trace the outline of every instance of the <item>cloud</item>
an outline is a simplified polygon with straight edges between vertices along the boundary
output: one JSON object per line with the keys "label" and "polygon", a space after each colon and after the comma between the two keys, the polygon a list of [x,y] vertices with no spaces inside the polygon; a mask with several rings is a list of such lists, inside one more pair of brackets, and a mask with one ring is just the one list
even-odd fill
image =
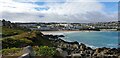
{"label": "cloud", "polygon": [[39,19],[45,16],[43,15],[45,14],[41,14],[37,13],[39,14],[35,13],[28,13],[30,12],[19,13],[7,12],[3,12],[2,17],[4,19],[10,20],[14,22],[36,22],[41,21]]}
{"label": "cloud", "polygon": [[33,8],[38,7],[40,6],[30,3],[22,3],[16,2],[12,0],[3,0],[1,1],[0,2],[0,10],[1,8],[0,12],[4,11],[15,12],[24,12],[37,11]]}
{"label": "cloud", "polygon": [[67,14],[65,15],[70,14],[77,14],[84,13],[92,11],[101,11],[103,8],[102,4],[101,4],[97,2],[72,2],[66,1],[66,2],[62,4],[56,3],[51,3],[47,5],[45,5],[49,7],[49,9],[41,12],[46,13],[51,13],[64,14],[64,15]]}
{"label": "cloud", "polygon": [[72,2],[119,2],[119,0],[15,0],[13,1],[26,2],[37,2],[35,1],[40,2],[63,2],[67,1]]}
{"label": "cloud", "polygon": [[[1,3],[2,7],[0,7],[2,10],[0,10],[0,13],[2,13],[2,17],[0,18],[4,18],[11,21],[16,22],[75,22],[79,23],[84,22],[90,22],[107,21],[113,21],[117,20],[117,13],[115,13],[109,14],[103,11],[104,7],[104,5],[99,2],[97,1],[99,0],[88,0],[91,1],[95,1],[93,2],[80,2],[82,1],[84,0],[61,0],[63,1],[59,0],[60,1],[56,0],[53,1],[55,2],[46,2],[48,1],[52,1],[54,0],[44,0],[42,1],[46,4],[40,5],[39,5],[34,2],[38,2],[38,0],[26,0],[27,2],[27,3],[23,0],[3,0],[5,1],[0,1],[0,5]],[[75,2],[78,1],[79,1],[79,2]],[[61,2],[63,3],[58,3]]]}

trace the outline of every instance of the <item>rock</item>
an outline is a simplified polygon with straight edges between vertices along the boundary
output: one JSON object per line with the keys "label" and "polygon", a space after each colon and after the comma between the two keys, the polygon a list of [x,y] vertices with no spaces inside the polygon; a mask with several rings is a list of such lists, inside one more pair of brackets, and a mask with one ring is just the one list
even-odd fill
{"label": "rock", "polygon": [[94,50],[90,47],[85,48],[88,50]]}
{"label": "rock", "polygon": [[57,52],[57,56],[61,56],[65,58],[68,56],[68,52],[67,51],[63,51],[61,48],[57,48],[56,50]]}
{"label": "rock", "polygon": [[80,50],[82,50],[82,51],[86,50],[86,45],[82,43],[80,45]]}
{"label": "rock", "polygon": [[103,50],[100,48],[96,48],[95,53],[97,54],[101,52]]}
{"label": "rock", "polygon": [[77,44],[73,44],[72,47],[74,49],[78,49],[78,45]]}
{"label": "rock", "polygon": [[80,58],[81,56],[81,54],[77,53],[79,54],[73,54],[72,53],[71,58]]}
{"label": "rock", "polygon": [[117,57],[120,58],[120,55]]}
{"label": "rock", "polygon": [[63,35],[59,35],[59,37],[66,37]]}
{"label": "rock", "polygon": [[28,46],[24,48],[23,51],[24,54],[29,53],[31,55],[29,56],[34,56],[34,52],[31,46]]}

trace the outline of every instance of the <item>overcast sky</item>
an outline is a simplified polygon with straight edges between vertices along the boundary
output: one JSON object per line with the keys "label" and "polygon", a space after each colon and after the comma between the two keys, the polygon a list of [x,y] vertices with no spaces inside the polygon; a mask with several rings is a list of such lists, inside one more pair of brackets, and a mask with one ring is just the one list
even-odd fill
{"label": "overcast sky", "polygon": [[0,19],[4,19],[9,20],[13,22],[72,22],[77,23],[94,22],[98,22],[113,21],[117,21],[118,19],[118,1],[120,0],[91,0],[87,1],[83,0],[2,0],[2,1],[0,0],[0,13],[2,17],[0,17]]}

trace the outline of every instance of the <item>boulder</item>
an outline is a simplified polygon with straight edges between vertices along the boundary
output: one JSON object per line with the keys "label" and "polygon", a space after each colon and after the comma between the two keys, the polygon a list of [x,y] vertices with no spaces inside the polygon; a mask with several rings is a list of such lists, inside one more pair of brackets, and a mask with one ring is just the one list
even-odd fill
{"label": "boulder", "polygon": [[29,53],[31,55],[29,56],[34,56],[34,52],[32,47],[30,46],[28,46],[24,48],[23,51],[24,54]]}
{"label": "boulder", "polygon": [[80,50],[82,50],[82,51],[86,50],[86,45],[82,43],[80,45]]}
{"label": "boulder", "polygon": [[57,48],[56,50],[57,52],[57,56],[61,56],[65,58],[68,56],[68,52],[67,51],[63,51],[61,48]]}

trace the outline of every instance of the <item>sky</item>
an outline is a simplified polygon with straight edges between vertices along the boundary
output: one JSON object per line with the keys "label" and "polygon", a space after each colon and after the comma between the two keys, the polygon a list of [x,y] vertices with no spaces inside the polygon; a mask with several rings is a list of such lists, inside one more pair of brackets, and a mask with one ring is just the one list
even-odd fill
{"label": "sky", "polygon": [[62,22],[77,23],[81,23],[98,22],[102,22],[117,21],[118,19],[118,2],[119,0],[89,0],[90,1],[84,0],[3,0],[1,1],[0,2],[0,17],[1,15],[0,19],[4,19],[14,22]]}

